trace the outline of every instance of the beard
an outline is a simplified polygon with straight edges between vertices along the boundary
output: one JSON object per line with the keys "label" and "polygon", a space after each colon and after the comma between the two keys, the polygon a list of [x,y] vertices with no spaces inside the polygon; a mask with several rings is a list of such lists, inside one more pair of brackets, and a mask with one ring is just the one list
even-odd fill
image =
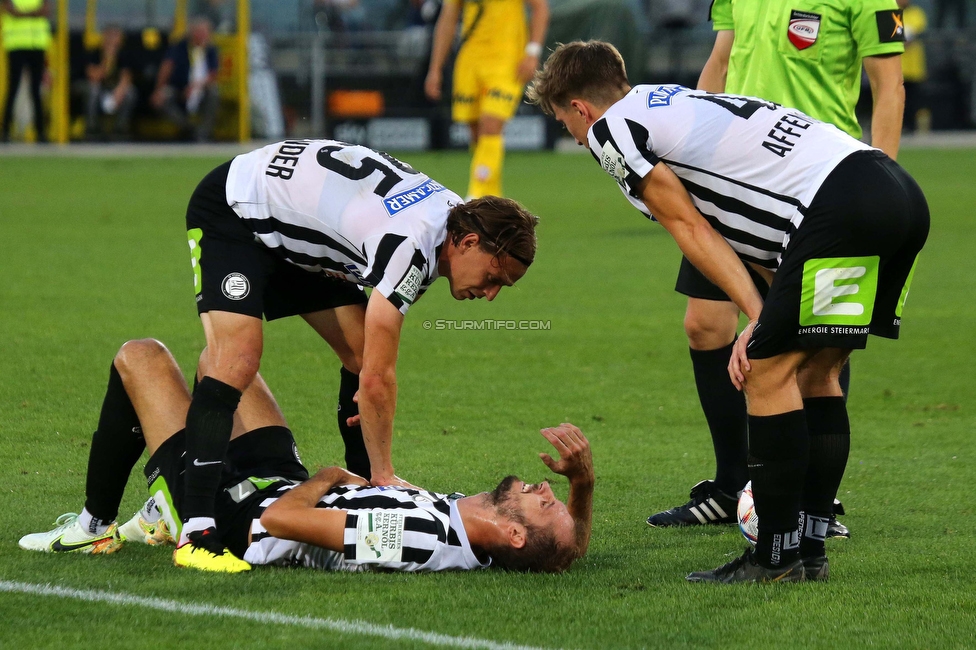
{"label": "beard", "polygon": [[503,479],[493,491],[489,493],[489,499],[492,505],[497,507],[505,503],[510,497],[515,482],[519,480],[517,476],[513,475],[509,475]]}

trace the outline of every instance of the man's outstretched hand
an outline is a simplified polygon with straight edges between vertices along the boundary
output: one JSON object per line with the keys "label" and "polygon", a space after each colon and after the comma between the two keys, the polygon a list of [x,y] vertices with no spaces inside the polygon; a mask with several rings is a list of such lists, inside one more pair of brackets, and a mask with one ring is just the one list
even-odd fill
{"label": "man's outstretched hand", "polygon": [[579,428],[569,423],[563,423],[556,427],[544,428],[539,432],[551,443],[559,455],[559,459],[555,460],[547,453],[540,453],[539,457],[553,472],[563,475],[570,479],[571,483],[586,484],[591,484],[595,481],[592,457],[588,440]]}
{"label": "man's outstretched hand", "polygon": [[582,557],[587,553],[592,525],[592,494],[594,489],[595,477],[592,457],[588,441],[579,428],[569,423],[564,423],[556,427],[542,429],[540,433],[550,442],[559,454],[559,460],[554,460],[548,453],[540,453],[538,457],[554,472],[565,476],[570,480],[569,496],[566,505],[575,523],[576,532],[576,557]]}

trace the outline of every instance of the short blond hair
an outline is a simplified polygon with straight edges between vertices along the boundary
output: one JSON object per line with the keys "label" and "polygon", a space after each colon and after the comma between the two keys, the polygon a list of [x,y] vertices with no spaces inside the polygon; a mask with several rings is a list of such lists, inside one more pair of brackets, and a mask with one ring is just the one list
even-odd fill
{"label": "short blond hair", "polygon": [[541,70],[537,71],[527,90],[528,102],[537,105],[547,114],[553,115],[555,107],[566,108],[572,99],[584,99],[602,107],[609,106],[617,101],[630,90],[624,61],[618,50],[609,42],[595,41],[576,41],[558,46],[549,57]]}

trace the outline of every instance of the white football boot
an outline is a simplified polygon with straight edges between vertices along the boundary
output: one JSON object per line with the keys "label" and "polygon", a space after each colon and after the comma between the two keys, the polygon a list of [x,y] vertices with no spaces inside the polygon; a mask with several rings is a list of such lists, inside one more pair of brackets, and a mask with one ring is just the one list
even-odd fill
{"label": "white football boot", "polygon": [[22,549],[42,552],[61,553],[73,552],[91,554],[108,554],[117,551],[122,545],[122,541],[119,536],[117,524],[113,522],[103,534],[92,534],[85,530],[78,521],[78,515],[74,513],[66,513],[57,518],[55,523],[56,528],[47,532],[29,534],[20,539],[19,544]]}

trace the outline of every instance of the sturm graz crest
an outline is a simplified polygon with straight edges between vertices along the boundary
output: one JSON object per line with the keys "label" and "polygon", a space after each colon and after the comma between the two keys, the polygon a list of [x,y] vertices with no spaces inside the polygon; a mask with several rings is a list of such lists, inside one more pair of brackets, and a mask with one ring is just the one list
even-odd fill
{"label": "sturm graz crest", "polygon": [[227,275],[222,282],[221,286],[223,294],[230,300],[241,300],[249,294],[250,286],[248,279],[242,274],[234,272]]}

